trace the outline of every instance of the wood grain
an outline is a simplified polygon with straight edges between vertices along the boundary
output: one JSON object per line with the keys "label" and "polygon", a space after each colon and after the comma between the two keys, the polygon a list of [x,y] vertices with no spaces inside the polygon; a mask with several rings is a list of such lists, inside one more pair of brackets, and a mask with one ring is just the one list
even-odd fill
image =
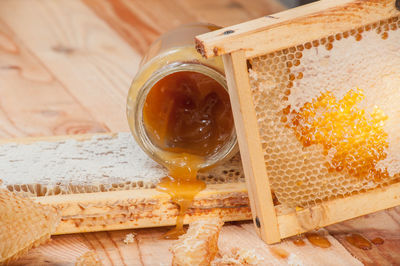
{"label": "wood grain", "polygon": [[[212,23],[221,26],[226,26],[246,21],[250,18],[254,18],[283,10],[284,6],[275,1],[261,0],[246,1],[244,0],[237,1],[227,0],[218,1],[210,0],[201,1],[193,0],[174,0],[166,1],[160,0],[142,1],[138,0],[134,1],[126,0],[83,0],[84,3],[94,11],[97,15],[105,20],[114,29],[137,51],[142,54],[146,51],[148,47],[160,34],[185,23],[202,22]],[[220,16],[220,14],[230,14]]]}
{"label": "wood grain", "polygon": [[91,113],[80,104],[69,92],[26,47],[19,39],[11,29],[0,20],[0,122],[0,137],[44,136],[51,135],[63,135],[70,134],[103,132],[108,131],[106,126],[98,122],[93,118]]}
{"label": "wood grain", "polygon": [[[137,70],[137,66],[141,56],[132,50],[121,37],[108,27],[106,23],[98,18],[80,1],[73,0],[47,1],[34,1],[29,4],[25,1],[4,0],[0,2],[0,16],[25,44],[52,72],[55,77],[68,88],[69,92],[80,101],[83,106],[91,111],[93,116],[98,121],[102,121],[110,131],[128,131],[125,112],[126,95],[131,81]],[[29,28],[25,23],[21,23],[20,17],[29,22]]]}
{"label": "wood grain", "polygon": [[[327,229],[345,248],[365,265],[398,265],[400,262],[400,207],[396,207],[391,209],[367,215],[327,227]],[[369,240],[371,240],[377,237],[384,239],[384,243],[381,245],[372,245],[372,250],[363,250],[350,244],[344,237],[357,232]]]}
{"label": "wood grain", "polygon": [[[15,265],[23,265],[29,263],[36,265],[44,262],[50,265],[73,265],[76,259],[88,250],[95,250],[102,261],[104,265],[170,265],[172,258],[169,248],[175,241],[161,239],[163,233],[167,232],[168,228],[154,228],[152,229],[126,230],[121,231],[89,233],[71,236],[54,236],[50,243],[33,250],[26,256],[18,261]],[[240,222],[225,224],[220,234],[219,243],[221,255],[229,254],[232,249],[242,249],[252,251],[260,257],[261,261],[260,265],[286,265],[290,262],[302,265],[362,265],[359,261],[350,255],[340,243],[331,236],[327,236],[332,245],[329,249],[316,248],[305,239],[306,246],[298,247],[289,240],[285,240],[281,243],[272,246],[276,248],[282,248],[290,254],[286,259],[278,258],[270,251],[271,246],[267,245],[257,236],[252,223]],[[136,234],[134,242],[126,245],[123,241],[128,233]],[[327,233],[322,230],[321,234]]]}

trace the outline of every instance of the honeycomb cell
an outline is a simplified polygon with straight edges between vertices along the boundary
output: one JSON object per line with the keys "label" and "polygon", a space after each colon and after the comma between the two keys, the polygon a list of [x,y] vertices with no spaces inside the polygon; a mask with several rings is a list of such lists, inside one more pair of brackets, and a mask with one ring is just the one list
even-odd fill
{"label": "honeycomb cell", "polygon": [[298,79],[302,79],[303,77],[303,73],[301,72],[299,72],[296,78]]}
{"label": "honeycomb cell", "polygon": [[329,43],[325,45],[326,50],[328,50],[328,51],[332,49],[333,47],[332,43]]}
{"label": "honeycomb cell", "polygon": [[299,51],[303,51],[304,50],[304,46],[303,45],[299,45],[295,48]]}
{"label": "honeycomb cell", "polygon": [[312,48],[312,44],[310,42],[306,42],[308,43],[305,43],[304,47],[307,49],[311,49]]}

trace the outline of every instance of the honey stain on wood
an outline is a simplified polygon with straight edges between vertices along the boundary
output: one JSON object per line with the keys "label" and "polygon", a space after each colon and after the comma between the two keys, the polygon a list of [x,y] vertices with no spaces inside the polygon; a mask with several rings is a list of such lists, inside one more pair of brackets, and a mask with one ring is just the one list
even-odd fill
{"label": "honey stain on wood", "polygon": [[212,78],[200,73],[188,71],[183,71],[170,74],[157,82],[148,93],[143,109],[143,120],[148,137],[162,152],[164,163],[168,170],[168,176],[162,179],[157,186],[158,190],[167,193],[171,196],[171,200],[179,206],[179,212],[175,228],[165,234],[164,238],[175,239],[185,233],[183,225],[186,212],[190,207],[195,196],[206,187],[205,183],[197,179],[197,174],[201,167],[208,157],[219,151],[230,138],[233,131],[233,117],[228,93],[222,85]]}
{"label": "honey stain on wood", "polygon": [[380,238],[381,237],[377,237],[375,238],[374,238],[370,241],[375,245],[380,245],[384,244],[384,239]]}
{"label": "honey stain on wood", "polygon": [[345,237],[345,238],[348,243],[360,249],[364,250],[368,250],[372,249],[372,245],[370,241],[361,235],[359,234],[352,234]]}
{"label": "honey stain on wood", "polygon": [[289,257],[290,253],[283,249],[284,248],[275,247],[271,247],[270,250],[272,254],[273,255],[278,258],[281,259],[285,259]]}
{"label": "honey stain on wood", "polygon": [[306,233],[305,235],[308,240],[312,245],[322,248],[329,248],[331,245],[330,241],[324,236],[320,235],[316,233]]}

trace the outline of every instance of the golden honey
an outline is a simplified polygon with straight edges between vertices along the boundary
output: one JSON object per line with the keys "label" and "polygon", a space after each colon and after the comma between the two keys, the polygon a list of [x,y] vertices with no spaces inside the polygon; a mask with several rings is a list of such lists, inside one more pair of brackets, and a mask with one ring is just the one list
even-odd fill
{"label": "golden honey", "polygon": [[148,94],[143,109],[144,124],[148,135],[154,144],[163,150],[169,152],[164,155],[165,161],[164,165],[168,168],[168,176],[161,180],[157,187],[158,190],[169,194],[173,202],[179,205],[179,211],[176,228],[167,233],[165,237],[174,239],[183,233],[183,219],[196,194],[206,187],[205,183],[197,179],[197,173],[207,156],[216,154],[231,136],[234,125],[228,93],[217,81],[201,73],[185,71],[181,71],[168,75],[155,84]]}
{"label": "golden honey", "polygon": [[357,105],[364,97],[362,90],[357,90],[350,90],[342,99],[338,100],[328,91],[310,103],[306,103],[299,112],[293,111],[289,113],[290,106],[287,106],[282,112],[285,117],[289,117],[288,127],[293,129],[298,140],[302,143],[304,147],[321,144],[324,148],[326,156],[331,149],[335,151],[328,168],[334,171],[341,171],[345,169],[353,176],[359,178],[380,179],[386,174],[377,168],[376,164],[387,157],[384,151],[388,146],[387,135],[383,128],[384,123],[387,117],[380,108],[375,107],[368,118],[363,109],[359,109]]}
{"label": "golden honey", "polygon": [[306,233],[305,235],[308,240],[312,245],[322,248],[329,248],[331,245],[330,241],[324,236],[320,235],[316,233]]}
{"label": "golden honey", "polygon": [[157,146],[166,151],[178,153],[186,153],[201,156],[207,156],[215,153],[226,143],[232,134],[233,126],[233,119],[228,92],[217,81],[201,73],[186,71],[182,71],[171,74],[165,77],[155,84],[148,94],[144,105],[143,112],[144,125],[150,138]]}
{"label": "golden honey", "polygon": [[348,243],[360,249],[364,250],[368,250],[372,249],[372,245],[370,241],[361,235],[359,234],[352,234],[345,237],[345,238]]}
{"label": "golden honey", "polygon": [[138,73],[133,82],[128,96],[127,107],[128,122],[132,133],[140,147],[152,158],[167,168],[168,174],[157,186],[158,190],[167,193],[171,196],[171,200],[179,206],[179,211],[177,219],[177,227],[168,233],[165,237],[174,238],[183,233],[184,217],[196,194],[205,188],[205,183],[197,179],[197,172],[202,169],[210,167],[232,156],[237,153],[236,137],[224,73],[222,58],[203,59],[197,52],[193,44],[194,36],[219,28],[215,26],[201,23],[182,26],[163,35],[153,43],[148,52],[143,59]]}

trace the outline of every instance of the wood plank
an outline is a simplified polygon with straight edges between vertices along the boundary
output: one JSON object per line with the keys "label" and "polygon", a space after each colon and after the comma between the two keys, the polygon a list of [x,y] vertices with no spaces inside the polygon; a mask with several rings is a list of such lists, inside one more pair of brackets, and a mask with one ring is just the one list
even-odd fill
{"label": "wood plank", "polygon": [[141,54],[145,53],[150,45],[160,34],[169,30],[182,24],[197,21],[193,14],[188,13],[184,7],[176,2],[176,0],[168,1],[159,0],[145,1],[113,0],[105,0],[101,1],[95,0],[83,0],[83,2],[95,12],[99,17],[103,19],[117,32],[137,51]]}
{"label": "wood plank", "polygon": [[[24,43],[44,64],[54,75],[85,108],[91,112],[96,120],[102,122],[112,131],[128,131],[128,126],[125,116],[126,96],[131,81],[137,70],[140,55],[133,51],[125,41],[81,2],[65,0],[56,1],[46,0],[34,0],[29,2],[21,1],[6,0],[0,2],[0,16],[19,37]],[[29,21],[29,27],[25,22]]]}
{"label": "wood plank", "polygon": [[[304,6],[299,7],[236,25],[209,33],[201,35],[196,38],[196,44],[203,56],[208,57],[230,53],[242,49],[246,51],[246,58],[249,58],[290,47],[341,32],[353,29],[363,25],[376,22],[400,14],[391,0],[373,1],[343,0],[332,1],[328,0],[323,0]],[[228,30],[233,32],[229,34],[223,34]]]}
{"label": "wood plank", "polygon": [[108,131],[106,126],[96,121],[87,109],[85,109],[42,64],[25,46],[19,39],[11,29],[0,20],[0,98],[0,137],[44,136],[45,135],[59,135],[102,132]]}
{"label": "wood plank", "polygon": [[[175,241],[161,239],[162,234],[167,232],[168,228],[153,228],[151,229],[143,229],[93,233],[77,235],[53,236],[50,243],[33,250],[27,255],[19,260],[17,265],[32,264],[46,262],[50,265],[73,265],[77,257],[90,249],[96,250],[104,265],[170,265],[172,258],[169,248]],[[281,243],[271,246],[264,243],[257,235],[252,223],[227,223],[222,229],[219,240],[220,254],[225,255],[230,253],[232,249],[243,249],[255,253],[260,259],[260,265],[363,265],[348,252],[344,247],[330,235],[326,235],[332,245],[328,250],[312,246],[305,238],[305,246],[299,248],[289,240],[285,240]],[[270,248],[281,248],[288,252],[288,258],[277,258]],[[129,244],[122,243],[126,235],[132,232],[136,234],[134,242]],[[326,231],[321,231],[320,234],[326,234]]]}
{"label": "wood plank", "polygon": [[[398,265],[400,262],[400,207],[396,207],[383,211],[367,215],[330,226],[326,228],[353,256],[357,258],[365,265]],[[360,234],[370,241],[378,237],[382,238],[385,242],[381,245],[376,245],[372,244],[372,250],[364,250],[352,245],[346,240],[346,236],[355,233]]]}
{"label": "wood plank", "polygon": [[[206,22],[222,26],[226,26],[239,23],[249,19],[276,12],[283,10],[284,7],[275,0],[235,1],[227,0],[219,1],[209,0],[203,1],[189,0],[180,0],[164,1],[160,0],[144,1],[114,0],[105,0],[101,1],[93,0],[82,0],[88,6],[100,17],[106,21],[113,28],[136,50],[142,54],[144,54],[149,46],[160,34],[180,25],[187,23],[199,22]],[[223,16],[220,14],[228,14]]]}
{"label": "wood plank", "polygon": [[[209,0],[202,1],[190,0],[179,0],[178,2],[185,7],[187,13],[191,13],[199,21],[212,23],[224,27],[244,22],[250,19],[256,18],[278,12],[283,10],[284,6],[275,0],[254,0],[250,1],[242,0],[235,1],[227,0],[221,0],[217,1]],[[220,14],[230,14],[226,16]]]}
{"label": "wood plank", "polygon": [[267,177],[263,153],[260,144],[260,137],[258,127],[256,114],[252,99],[246,62],[244,55],[244,51],[238,51],[231,54],[223,55],[223,60],[226,74],[233,114],[234,114],[236,132],[238,137],[238,142],[241,152],[241,156],[251,203],[253,218],[258,227],[257,230],[261,238],[269,244],[279,242],[281,238],[271,192],[269,181]]}

